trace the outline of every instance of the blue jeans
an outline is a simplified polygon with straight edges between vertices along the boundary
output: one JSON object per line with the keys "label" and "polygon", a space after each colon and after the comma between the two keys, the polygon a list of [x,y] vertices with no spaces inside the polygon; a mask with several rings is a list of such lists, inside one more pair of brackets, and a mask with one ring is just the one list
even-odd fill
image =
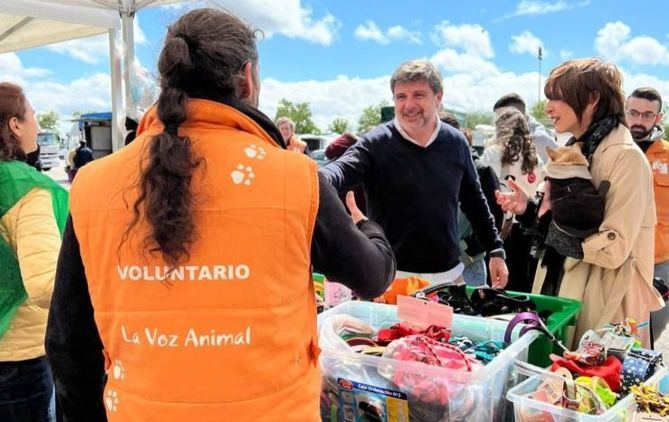
{"label": "blue jeans", "polygon": [[478,287],[486,285],[487,273],[486,264],[484,258],[474,262],[468,266],[466,266],[463,272],[463,277],[465,281],[466,285]]}
{"label": "blue jeans", "polygon": [[24,361],[6,362],[0,362],[0,421],[7,422],[21,422],[25,421],[38,422],[49,422],[53,420],[52,398],[54,391],[54,387],[51,372],[46,357],[41,357]]}

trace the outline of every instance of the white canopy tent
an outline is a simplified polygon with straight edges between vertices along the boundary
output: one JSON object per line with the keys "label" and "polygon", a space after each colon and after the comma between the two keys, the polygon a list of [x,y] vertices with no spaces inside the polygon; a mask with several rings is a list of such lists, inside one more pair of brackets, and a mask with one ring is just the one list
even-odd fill
{"label": "white canopy tent", "polygon": [[[134,59],[134,45],[133,22],[135,13],[142,8],[175,2],[180,0],[0,0],[0,54],[78,38],[107,33],[109,38],[112,111],[112,143],[114,151],[124,145],[119,133],[119,120],[124,103],[126,115],[134,115],[136,107],[132,100],[130,76],[129,72]],[[119,52],[115,45],[116,34],[119,29],[122,30],[124,48]]]}

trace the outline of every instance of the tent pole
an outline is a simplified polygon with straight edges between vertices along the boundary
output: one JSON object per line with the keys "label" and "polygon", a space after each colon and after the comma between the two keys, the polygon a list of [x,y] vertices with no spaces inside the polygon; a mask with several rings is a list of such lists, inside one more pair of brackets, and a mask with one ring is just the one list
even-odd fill
{"label": "tent pole", "polygon": [[122,92],[121,65],[115,43],[116,35],[117,30],[109,29],[109,55],[110,65],[111,87],[112,119],[111,125],[112,137],[112,150],[115,151],[121,148],[124,144],[121,134],[125,131],[120,129],[120,123],[122,100]]}
{"label": "tent pole", "polygon": [[123,0],[120,12],[122,27],[123,42],[124,46],[123,50],[124,54],[123,61],[123,78],[125,98],[125,115],[136,119],[138,117],[137,108],[132,93],[132,80],[131,76],[132,68],[135,59],[134,46],[134,17],[135,13],[134,4],[134,0]]}

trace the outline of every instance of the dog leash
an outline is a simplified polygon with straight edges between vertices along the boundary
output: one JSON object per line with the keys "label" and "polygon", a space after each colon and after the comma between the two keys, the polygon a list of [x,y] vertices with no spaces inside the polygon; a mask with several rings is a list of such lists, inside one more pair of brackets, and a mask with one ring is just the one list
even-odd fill
{"label": "dog leash", "polygon": [[521,323],[525,325],[521,330],[519,334],[519,337],[532,330],[540,332],[549,338],[550,341],[558,345],[564,351],[570,351],[562,343],[562,342],[553,335],[544,324],[543,322],[535,312],[526,311],[518,314],[509,322],[505,331],[504,338],[505,343],[510,344],[513,331],[516,326]]}

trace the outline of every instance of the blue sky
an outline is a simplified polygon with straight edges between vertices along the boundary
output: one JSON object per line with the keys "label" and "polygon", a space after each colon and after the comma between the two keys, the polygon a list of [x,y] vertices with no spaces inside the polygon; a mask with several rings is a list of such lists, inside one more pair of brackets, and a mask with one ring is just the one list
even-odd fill
{"label": "blue sky", "polygon": [[[444,102],[447,107],[464,111],[488,111],[498,96],[516,90],[530,103],[536,102],[539,82],[537,46],[543,47],[542,78],[555,66],[567,58],[597,56],[617,64],[623,70],[626,90],[630,91],[640,85],[655,85],[669,103],[669,2],[661,0],[637,2],[619,0],[495,1],[456,1],[284,0],[209,0],[209,4],[224,6],[265,32],[265,38],[259,42],[262,84],[260,108],[273,118],[277,101],[284,97],[292,101],[309,101],[316,121],[323,130],[334,117],[342,116],[354,123],[364,107],[391,98],[387,79],[400,62],[415,58],[428,58],[438,65],[444,77],[445,93]],[[109,108],[108,49],[105,37],[94,37],[0,56],[0,78],[16,80],[24,84],[37,109],[54,109],[65,116],[75,111],[101,111]],[[136,53],[142,66],[152,75],[167,25],[190,8],[206,2],[187,2],[190,4],[146,9],[138,12]]]}

